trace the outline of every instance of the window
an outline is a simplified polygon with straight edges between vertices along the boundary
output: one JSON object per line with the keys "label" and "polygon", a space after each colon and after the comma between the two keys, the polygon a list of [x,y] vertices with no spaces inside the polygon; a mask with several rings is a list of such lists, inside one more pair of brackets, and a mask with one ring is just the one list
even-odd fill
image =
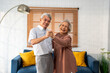
{"label": "window", "polygon": [[[40,17],[43,13],[47,13],[51,14],[52,18],[52,20],[48,28],[49,29],[50,29],[55,32],[55,35],[58,31],[59,33],[59,26],[60,22],[64,20],[64,19],[68,19],[71,23],[72,24],[71,31],[70,33],[69,31],[69,35],[70,35],[72,39],[72,43],[71,43],[73,47],[77,47],[78,45],[78,8],[64,8],[50,7],[30,7],[31,11],[30,9],[30,15],[29,13],[27,18],[28,18],[27,24],[28,22],[27,29],[27,40],[28,42],[29,34],[29,33],[32,28],[37,26],[40,22]],[[32,46],[27,43],[27,47],[32,47]]]}

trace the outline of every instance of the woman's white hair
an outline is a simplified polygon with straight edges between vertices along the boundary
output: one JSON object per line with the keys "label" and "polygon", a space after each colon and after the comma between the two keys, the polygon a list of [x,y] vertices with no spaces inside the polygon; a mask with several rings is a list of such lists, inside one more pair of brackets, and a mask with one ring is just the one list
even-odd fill
{"label": "woman's white hair", "polygon": [[68,32],[72,31],[71,30],[71,25],[70,21],[66,19],[66,20],[61,21],[60,25],[59,26],[60,28],[61,24],[61,23],[66,22],[69,24],[68,30],[69,28]]}
{"label": "woman's white hair", "polygon": [[43,13],[41,16],[41,20],[44,16],[48,16],[50,19],[51,21],[52,18],[50,14],[48,13]]}

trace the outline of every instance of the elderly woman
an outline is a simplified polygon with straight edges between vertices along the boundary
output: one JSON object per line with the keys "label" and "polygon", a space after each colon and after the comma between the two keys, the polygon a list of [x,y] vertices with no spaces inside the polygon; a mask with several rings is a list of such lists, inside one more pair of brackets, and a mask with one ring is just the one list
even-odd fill
{"label": "elderly woman", "polygon": [[69,21],[67,20],[63,20],[65,21],[61,22],[60,27],[59,25],[60,32],[55,35],[55,37],[53,34],[53,40],[54,54],[55,58],[54,59],[54,73],[76,73],[77,70],[75,57],[74,56],[72,52],[71,39],[71,38],[68,34],[68,32],[70,32],[71,25]]}

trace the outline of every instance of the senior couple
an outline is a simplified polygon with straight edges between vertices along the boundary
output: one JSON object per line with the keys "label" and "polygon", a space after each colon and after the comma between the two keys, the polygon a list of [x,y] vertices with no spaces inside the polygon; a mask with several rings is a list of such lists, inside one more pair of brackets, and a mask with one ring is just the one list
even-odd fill
{"label": "senior couple", "polygon": [[[67,20],[62,21],[60,25],[59,24],[59,28],[60,32],[55,35],[54,36],[53,31],[48,30],[47,28],[49,25],[52,19],[50,14],[46,13],[44,13],[43,15],[42,13],[40,20],[40,24],[36,27],[31,29],[29,36],[29,43],[33,45],[34,53],[36,57],[36,65],[37,73],[75,73],[77,72],[76,61],[74,56],[72,52],[71,42],[71,38],[68,34],[69,30],[70,32],[71,25],[69,21]],[[53,61],[52,54],[52,47],[54,50],[54,59]]]}

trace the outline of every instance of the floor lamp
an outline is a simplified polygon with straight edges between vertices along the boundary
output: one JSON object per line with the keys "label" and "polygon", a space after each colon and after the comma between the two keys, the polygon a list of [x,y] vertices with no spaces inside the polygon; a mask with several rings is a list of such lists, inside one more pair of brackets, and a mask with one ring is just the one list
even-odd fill
{"label": "floor lamp", "polygon": [[[13,9],[17,7],[18,7],[17,10],[19,12],[28,14],[30,12],[30,8],[26,5],[22,4],[18,5],[17,5],[9,9],[3,16],[0,21],[0,25],[1,24],[5,16]],[[6,66],[6,69],[8,69],[8,66]],[[6,38],[9,39],[9,38],[10,37]],[[1,55],[0,58],[2,58]],[[5,71],[8,72],[8,71],[9,70]],[[8,32],[8,34],[9,34],[9,33]],[[7,41],[8,43],[8,40]],[[8,64],[8,63],[7,62],[7,64]],[[0,71],[0,73],[1,73],[1,72]]]}
{"label": "floor lamp", "polygon": [[2,21],[7,14],[9,12],[13,9],[17,7],[18,7],[17,10],[19,12],[28,14],[30,12],[30,8],[26,5],[23,4],[17,5],[8,10],[1,19],[0,21],[0,25]]}

